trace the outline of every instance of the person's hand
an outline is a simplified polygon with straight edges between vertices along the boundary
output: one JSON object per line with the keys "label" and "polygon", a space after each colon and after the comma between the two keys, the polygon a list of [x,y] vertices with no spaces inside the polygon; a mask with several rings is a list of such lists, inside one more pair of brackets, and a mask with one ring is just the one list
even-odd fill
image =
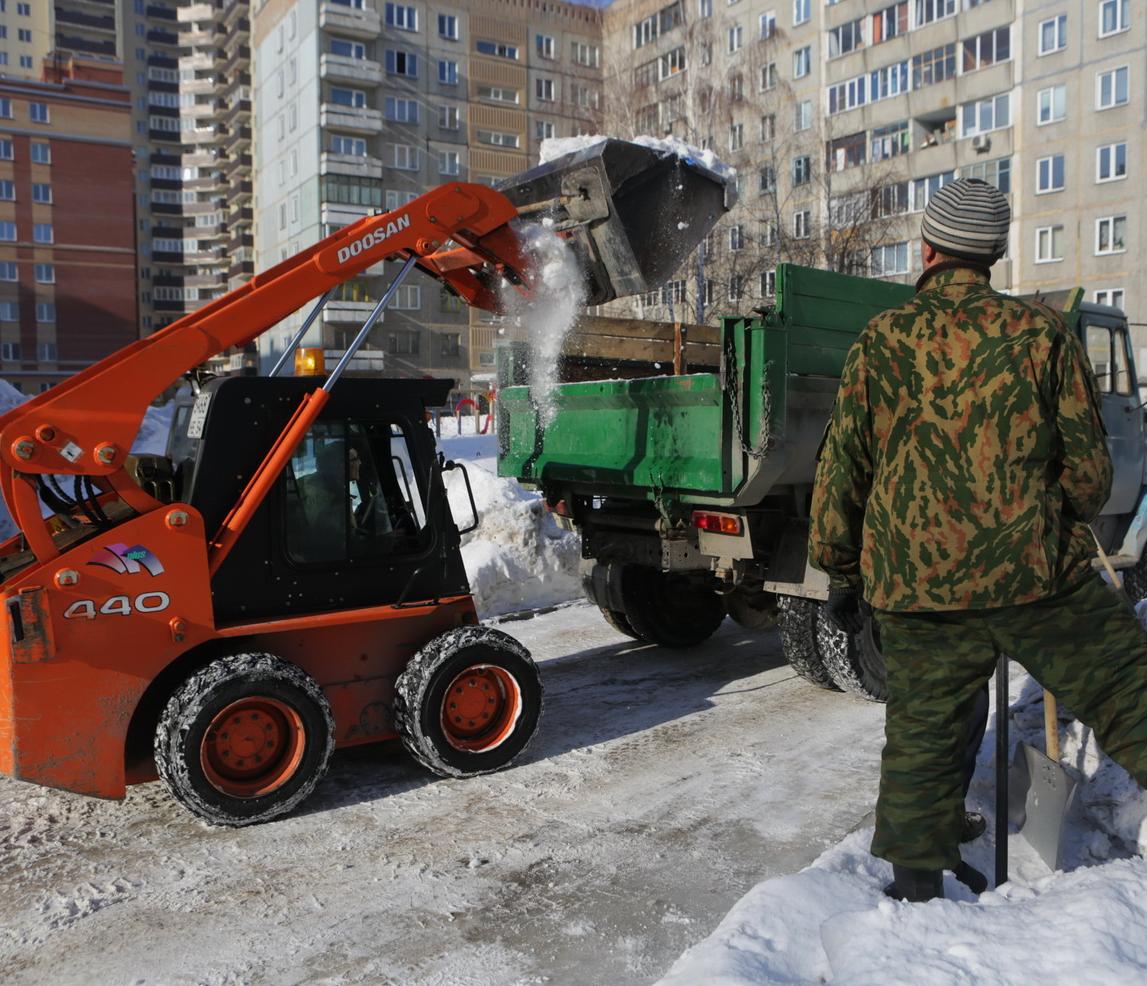
{"label": "person's hand", "polygon": [[840,588],[830,588],[828,599],[825,605],[827,618],[840,630],[849,634],[857,634],[863,629],[864,621],[861,596],[858,590],[844,587]]}

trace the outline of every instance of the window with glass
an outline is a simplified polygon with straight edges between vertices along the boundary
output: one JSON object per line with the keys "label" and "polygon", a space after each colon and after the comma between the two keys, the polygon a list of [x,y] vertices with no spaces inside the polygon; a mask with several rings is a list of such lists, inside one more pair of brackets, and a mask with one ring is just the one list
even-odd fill
{"label": "window with glass", "polygon": [[1129,68],[1124,66],[1105,72],[1097,73],[1097,108],[1102,110],[1126,104],[1129,99]]}
{"label": "window with glass", "polygon": [[921,211],[925,209],[932,196],[942,187],[955,179],[955,171],[948,171],[912,180],[911,191],[912,211]]}
{"label": "window with glass", "polygon": [[795,79],[803,78],[811,73],[811,46],[806,45],[796,50],[793,55],[793,75]]}
{"label": "window with glass", "polygon": [[535,50],[538,57],[548,60],[553,60],[556,56],[556,46],[555,37],[538,33],[535,37]]}
{"label": "window with glass", "polygon": [[392,149],[392,157],[391,166],[397,169],[415,171],[420,168],[420,157],[418,148],[402,144],[393,144]]}
{"label": "window with glass", "polygon": [[1124,214],[1099,218],[1096,222],[1095,253],[1099,255],[1125,252],[1126,247],[1125,242],[1127,218]]}
{"label": "window with glass", "polygon": [[459,24],[458,19],[455,15],[439,14],[437,19],[438,27],[438,35],[442,38],[455,41],[459,39]]}
{"label": "window with glass", "polygon": [[775,62],[769,62],[762,66],[760,70],[760,87],[761,91],[768,91],[776,88],[777,82],[777,74]]}
{"label": "window with glass", "polygon": [[1037,164],[1037,194],[1044,194],[1063,190],[1065,183],[1065,157],[1062,153],[1038,159]]}
{"label": "window with glass", "polygon": [[829,87],[827,93],[827,105],[829,116],[865,105],[868,101],[868,75],[863,75]]}
{"label": "window with glass", "polygon": [[54,235],[52,223],[33,223],[33,241],[37,243],[46,244],[50,244],[54,242]]}
{"label": "window with glass", "polygon": [[728,298],[730,302],[737,302],[741,300],[744,294],[744,276],[739,274],[730,276]]}
{"label": "window with glass", "polygon": [[1061,224],[1036,228],[1036,263],[1061,262],[1063,258],[1063,248],[1064,228]]}
{"label": "window with glass", "polygon": [[47,103],[35,102],[29,102],[29,117],[31,122],[46,124],[50,122],[50,111]]}
{"label": "window with glass", "polygon": [[34,266],[34,275],[36,283],[48,284],[55,283],[55,278],[54,265],[50,263],[36,263]]}
{"label": "window with glass", "polygon": [[828,42],[828,55],[830,59],[847,54],[864,46],[864,28],[865,18],[861,17],[829,30],[827,38]]}
{"label": "window with glass", "polygon": [[18,264],[13,261],[2,261],[0,264],[0,281],[10,282],[14,282],[18,281]]}
{"label": "window with glass", "polygon": [[963,72],[967,73],[1011,59],[1010,38],[1010,25],[984,32],[963,42]]}
{"label": "window with glass", "polygon": [[888,126],[874,129],[871,133],[871,155],[874,162],[905,154],[910,150],[910,131],[906,120]]}
{"label": "window with glass", "polygon": [[448,105],[443,105],[438,108],[438,124],[441,129],[452,130],[458,130],[460,127],[460,115],[458,106]]}
{"label": "window with glass", "polygon": [[17,232],[16,223],[11,221],[0,221],[0,241],[13,242],[17,240]]}
{"label": "window with glass", "polygon": [[458,69],[458,63],[453,60],[438,60],[438,80],[440,84],[453,86],[457,85],[459,80]]}
{"label": "window with glass", "polygon": [[330,151],[335,154],[363,157],[367,156],[367,147],[365,139],[332,134],[330,138]]}
{"label": "window with glass", "polygon": [[1011,157],[1006,157],[987,162],[980,162],[961,168],[961,177],[968,178],[977,178],[995,186],[1004,194],[1010,194]]}
{"label": "window with glass", "polygon": [[744,131],[743,124],[739,123],[735,123],[730,126],[729,141],[729,147],[730,151],[738,151],[742,149],[744,144]]}
{"label": "window with glass", "polygon": [[811,233],[811,212],[808,210],[798,210],[794,215],[793,227],[795,239],[804,239],[810,237]]}
{"label": "window with glass", "polygon": [[1130,26],[1129,19],[1129,0],[1100,0],[1099,9],[1099,36],[1104,37],[1127,30]]}
{"label": "window with glass", "polygon": [[909,254],[907,241],[886,244],[875,247],[872,251],[870,261],[871,277],[882,277],[908,273],[909,268],[908,263]]}
{"label": "window with glass", "polygon": [[418,30],[417,7],[387,2],[385,6],[385,23],[387,27],[413,32]]}
{"label": "window with glass", "polygon": [[869,101],[874,102],[907,92],[909,83],[909,61],[904,61],[883,67],[871,73],[869,96]]}
{"label": "window with glass", "polygon": [[871,44],[876,45],[907,32],[909,27],[908,12],[909,6],[907,0],[903,0],[870,15]]}
{"label": "window with glass", "polygon": [[739,51],[742,46],[743,40],[743,29],[741,25],[734,25],[728,28],[727,35],[727,50],[730,54]]}
{"label": "window with glass", "polygon": [[1106,288],[1096,290],[1094,294],[1094,300],[1096,304],[1105,305],[1120,308],[1124,305],[1124,288]]}
{"label": "window with glass", "polygon": [[915,0],[914,11],[914,25],[918,27],[947,17],[954,16],[958,11],[959,5],[958,0]]}
{"label": "window with glass", "polygon": [[384,101],[384,116],[387,121],[414,124],[419,122],[419,102],[414,99],[391,97],[387,96]]}
{"label": "window with glass", "polygon": [[812,125],[812,102],[809,100],[803,100],[795,103],[795,112],[794,127],[796,132],[802,132],[811,129]]}
{"label": "window with glass", "polygon": [[729,228],[729,247],[730,251],[739,251],[743,249],[745,245],[744,228],[739,224],[735,224]]}
{"label": "window with glass", "polygon": [[477,89],[478,98],[489,101],[514,104],[518,104],[520,98],[518,90],[499,86],[479,85]]}
{"label": "window with glass", "polygon": [[1101,393],[1108,394],[1132,395],[1135,391],[1135,384],[1130,371],[1129,339],[1125,329],[1092,323],[1085,326],[1085,346]]}
{"label": "window with glass", "polygon": [[1125,141],[1101,146],[1097,150],[1096,182],[1104,182],[1117,180],[1127,177],[1127,146]]}
{"label": "window with glass", "polygon": [[1037,95],[1037,122],[1039,126],[1062,121],[1066,116],[1066,84],[1060,84],[1039,91]]}
{"label": "window with glass", "polygon": [[358,60],[362,60],[366,58],[366,49],[363,43],[341,39],[331,38],[329,45],[329,50],[331,54],[338,56],[352,58]]}
{"label": "window with glass", "polygon": [[952,43],[914,55],[912,62],[912,88],[917,89],[944,81],[956,77],[956,45]]}
{"label": "window with glass", "polygon": [[758,190],[762,193],[772,192],[776,186],[775,170],[773,166],[769,165],[764,165],[759,169],[758,174],[759,178],[758,185]]}
{"label": "window with glass", "polygon": [[1065,49],[1067,42],[1066,32],[1067,14],[1062,14],[1055,17],[1041,21],[1038,26],[1039,45],[1038,52],[1040,56],[1049,54]]}
{"label": "window with glass", "polygon": [[418,55],[406,51],[395,49],[387,49],[384,54],[384,64],[386,72],[391,75],[396,75],[411,78],[418,78]]}
{"label": "window with glass", "polygon": [[811,0],[793,0],[793,22],[794,26],[798,26],[807,22],[811,16]]}
{"label": "window with glass", "polygon": [[0,301],[0,321],[10,321],[15,322],[19,321],[19,306],[17,302],[13,301]]}
{"label": "window with glass", "polygon": [[811,157],[807,155],[798,155],[793,159],[792,168],[792,181],[794,186],[803,185],[811,180]]}
{"label": "window with glass", "polygon": [[770,12],[762,13],[759,17],[759,40],[767,40],[772,38],[775,32],[776,21],[774,12]]}
{"label": "window with glass", "polygon": [[963,138],[1011,126],[1010,113],[1010,93],[1004,93],[993,97],[965,104],[961,108],[961,128]]}
{"label": "window with glass", "polygon": [[517,46],[501,42],[480,39],[475,42],[476,51],[481,54],[511,60],[519,60],[519,50]]}

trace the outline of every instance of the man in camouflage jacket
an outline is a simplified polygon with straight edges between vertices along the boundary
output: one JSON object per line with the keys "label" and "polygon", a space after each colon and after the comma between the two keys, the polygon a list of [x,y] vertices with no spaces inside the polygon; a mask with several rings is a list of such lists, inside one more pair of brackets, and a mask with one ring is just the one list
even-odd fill
{"label": "man in camouflage jacket", "polygon": [[961,861],[958,846],[963,814],[962,759],[967,717],[992,673],[998,652],[1011,655],[1093,727],[1105,751],[1147,786],[1147,639],[1132,615],[1092,572],[1093,541],[1089,525],[1109,496],[1112,474],[1094,378],[1082,345],[1054,310],[999,294],[990,287],[988,269],[1006,247],[1010,211],[1002,194],[982,181],[960,179],[934,194],[924,216],[922,252],[925,268],[912,301],[872,319],[848,354],[813,490],[810,559],[830,577],[829,616],[844,630],[859,629],[861,597],[877,611],[890,692],[873,853],[895,864],[891,895],[922,900],[942,894],[942,869],[951,869],[972,886],[983,886],[981,876]]}

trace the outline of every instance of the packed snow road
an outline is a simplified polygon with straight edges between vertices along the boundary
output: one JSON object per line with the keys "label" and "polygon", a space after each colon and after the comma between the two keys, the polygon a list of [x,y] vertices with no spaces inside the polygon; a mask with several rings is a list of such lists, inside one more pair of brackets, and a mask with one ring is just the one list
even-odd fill
{"label": "packed snow road", "polygon": [[765,877],[798,871],[863,819],[875,798],[883,709],[805,684],[784,663],[776,633],[750,634],[728,620],[709,643],[684,653],[637,645],[608,628],[593,608],[579,603],[530,620],[503,623],[539,660],[547,694],[540,734],[517,767],[499,774],[462,781],[431,778],[393,744],[336,753],[329,776],[299,814],[264,826],[237,830],[209,828],[182,812],[156,783],[134,788],[125,803],[102,802],[0,779],[0,966],[5,984],[354,983],[449,986],[648,983],[663,975],[685,949],[708,935],[743,894]]}

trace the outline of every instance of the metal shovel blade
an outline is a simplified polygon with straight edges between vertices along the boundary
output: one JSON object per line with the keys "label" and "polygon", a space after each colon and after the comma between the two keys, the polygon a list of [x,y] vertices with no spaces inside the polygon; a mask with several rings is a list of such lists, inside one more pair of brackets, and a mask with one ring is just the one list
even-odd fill
{"label": "metal shovel blade", "polygon": [[1052,871],[1062,869],[1063,837],[1068,817],[1075,800],[1077,785],[1060,764],[1050,759],[1041,751],[1027,744],[1017,746],[1009,773],[1008,794],[1008,819]]}

